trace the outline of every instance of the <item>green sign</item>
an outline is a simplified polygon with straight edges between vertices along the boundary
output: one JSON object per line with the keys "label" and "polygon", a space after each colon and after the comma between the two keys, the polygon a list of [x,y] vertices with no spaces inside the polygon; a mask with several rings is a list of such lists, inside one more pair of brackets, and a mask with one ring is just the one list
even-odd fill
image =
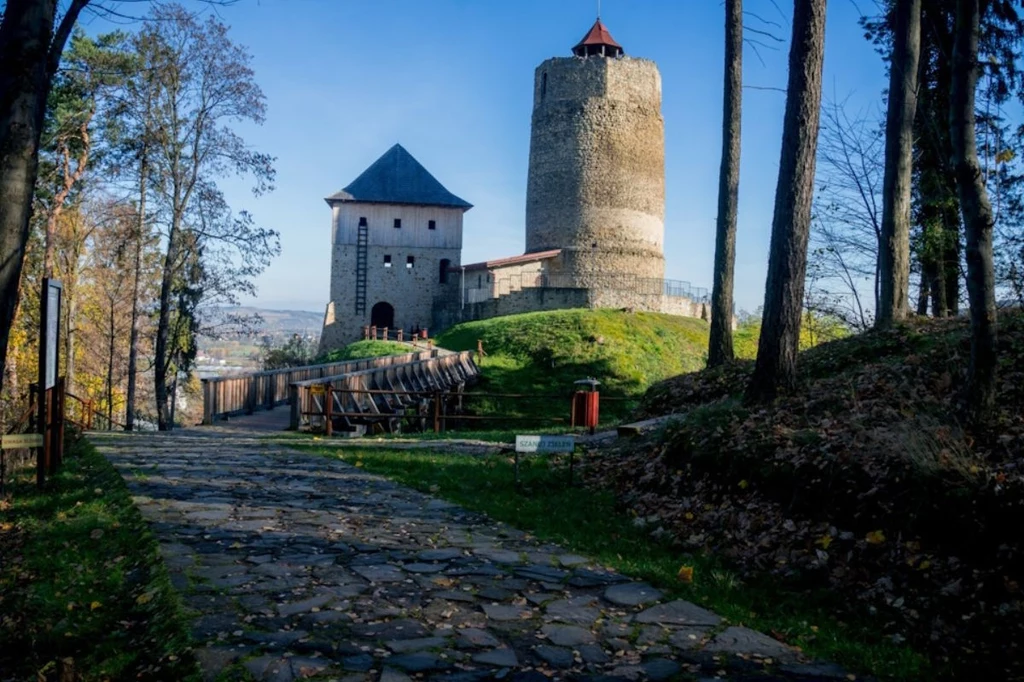
{"label": "green sign", "polygon": [[0,448],[5,450],[16,449],[22,449],[40,447],[43,445],[43,434],[33,433],[27,434],[12,434],[2,436],[2,441],[0,441]]}

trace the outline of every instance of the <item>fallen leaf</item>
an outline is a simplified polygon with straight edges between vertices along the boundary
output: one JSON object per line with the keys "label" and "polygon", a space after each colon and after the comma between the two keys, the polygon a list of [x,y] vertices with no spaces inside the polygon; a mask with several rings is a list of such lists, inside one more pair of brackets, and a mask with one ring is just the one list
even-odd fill
{"label": "fallen leaf", "polygon": [[873,545],[881,544],[885,542],[885,537],[883,531],[879,530],[875,530],[866,534],[865,539],[869,544],[875,544]]}
{"label": "fallen leaf", "polygon": [[678,580],[685,583],[692,583],[694,574],[694,568],[691,566],[682,565],[677,574]]}

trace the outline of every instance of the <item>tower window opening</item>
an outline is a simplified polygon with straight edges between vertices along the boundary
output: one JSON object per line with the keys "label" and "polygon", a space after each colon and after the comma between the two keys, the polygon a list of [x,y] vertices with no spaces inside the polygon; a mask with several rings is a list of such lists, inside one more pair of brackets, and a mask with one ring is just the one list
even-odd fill
{"label": "tower window opening", "polygon": [[542,75],[541,83],[541,87],[540,98],[543,102],[546,96],[547,87],[548,83],[548,75],[545,71]]}
{"label": "tower window opening", "polygon": [[448,279],[448,270],[450,266],[450,259],[441,259],[439,266],[439,284],[446,284]]}
{"label": "tower window opening", "polygon": [[389,268],[392,267],[392,259],[391,255],[387,254],[383,256],[383,263],[385,268]]}
{"label": "tower window opening", "polygon": [[482,286],[482,275],[478,275],[477,288],[481,288]]}
{"label": "tower window opening", "polygon": [[399,229],[402,227],[402,220],[399,218],[395,218],[394,221],[394,228]]}
{"label": "tower window opening", "polygon": [[367,225],[367,218],[365,217],[360,217],[358,222],[358,226],[361,227],[366,227]]}
{"label": "tower window opening", "polygon": [[410,255],[407,258],[406,265],[407,269],[413,269],[415,260],[414,256]]}
{"label": "tower window opening", "polygon": [[436,221],[434,220],[429,220],[428,223],[428,229],[431,230],[436,230]]}

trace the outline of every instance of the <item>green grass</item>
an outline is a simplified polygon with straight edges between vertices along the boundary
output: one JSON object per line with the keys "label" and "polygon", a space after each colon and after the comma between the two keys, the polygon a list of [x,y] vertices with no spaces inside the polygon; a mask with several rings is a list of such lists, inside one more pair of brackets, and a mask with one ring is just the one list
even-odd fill
{"label": "green grass", "polygon": [[[639,396],[652,384],[670,376],[699,369],[705,365],[708,327],[702,320],[652,313],[628,313],[617,310],[563,310],[522,314],[459,324],[435,338],[437,345],[453,350],[475,350],[479,339],[486,354],[480,362],[482,381],[475,390],[480,392],[552,395],[556,398],[523,401],[503,400],[488,404],[470,403],[470,407],[488,413],[568,417],[569,394],[574,390],[573,381],[592,376],[601,381],[600,392],[607,397]],[[634,405],[605,401],[601,412],[613,420],[628,413]]]}
{"label": "green grass", "polygon": [[406,354],[413,350],[409,345],[390,341],[362,340],[348,345],[342,348],[330,351],[316,358],[315,364],[322,364],[382,356]]}
{"label": "green grass", "polygon": [[[931,679],[925,657],[878,635],[870,623],[841,623],[834,618],[835,598],[827,592],[789,592],[774,583],[745,583],[711,556],[685,554],[652,538],[648,532],[639,530],[631,517],[617,509],[611,493],[567,485],[566,461],[535,456],[521,462],[522,491],[515,490],[510,457],[500,455],[470,456],[418,451],[345,450],[312,450],[326,456],[339,457],[370,472],[383,474],[411,487],[440,496],[576,551],[592,556],[608,566],[666,589],[670,596],[688,599],[713,609],[731,622],[778,634],[816,658],[838,662],[858,672],[873,674],[882,679],[915,681]],[[682,566],[694,568],[693,583],[684,585],[677,577]]]}
{"label": "green grass", "polygon": [[34,479],[24,475],[15,482],[10,503],[4,503],[0,532],[0,667],[6,679],[56,679],[62,660],[69,659],[82,680],[199,680],[180,606],[149,529],[133,504],[124,482],[108,461],[84,440],[70,446],[65,465],[42,492],[34,487]]}

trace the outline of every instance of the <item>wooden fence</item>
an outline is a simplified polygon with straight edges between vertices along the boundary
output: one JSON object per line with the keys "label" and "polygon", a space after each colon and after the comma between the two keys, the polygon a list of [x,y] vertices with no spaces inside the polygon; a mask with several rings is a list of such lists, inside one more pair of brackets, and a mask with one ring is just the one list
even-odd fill
{"label": "wooden fence", "polygon": [[400,363],[314,379],[294,382],[291,387],[291,429],[297,429],[309,424],[309,418],[323,415],[329,433],[332,420],[337,419],[345,426],[365,425],[398,418],[414,401],[409,400],[410,393],[447,393],[462,388],[478,379],[479,371],[471,352],[463,351]]}
{"label": "wooden fence", "polygon": [[259,410],[270,409],[288,402],[290,387],[292,383],[309,381],[398,364],[404,364],[439,356],[437,348],[403,354],[317,365],[259,372],[233,376],[203,378],[203,424],[212,424],[215,419],[237,414],[250,414]]}

